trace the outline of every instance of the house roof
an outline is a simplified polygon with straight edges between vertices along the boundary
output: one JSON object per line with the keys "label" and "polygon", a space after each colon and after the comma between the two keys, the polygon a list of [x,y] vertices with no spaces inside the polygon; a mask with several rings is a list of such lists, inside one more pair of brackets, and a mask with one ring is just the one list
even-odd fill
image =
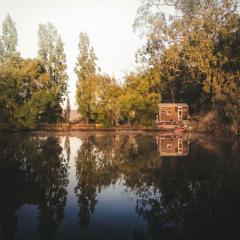
{"label": "house roof", "polygon": [[184,103],[162,103],[158,105],[160,106],[158,107],[179,107],[177,106],[184,107],[188,107],[188,104]]}

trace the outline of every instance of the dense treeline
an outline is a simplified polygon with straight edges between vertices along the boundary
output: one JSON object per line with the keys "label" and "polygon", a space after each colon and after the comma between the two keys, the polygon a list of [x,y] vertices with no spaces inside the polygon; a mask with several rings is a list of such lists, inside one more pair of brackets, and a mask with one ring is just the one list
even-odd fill
{"label": "dense treeline", "polygon": [[107,126],[115,126],[121,123],[136,123],[151,124],[155,119],[157,112],[157,107],[160,101],[160,95],[157,89],[157,82],[155,88],[154,86],[150,74],[146,75],[146,73],[138,74],[133,73],[127,76],[123,85],[119,85],[114,78],[102,73],[96,66],[96,57],[93,48],[90,46],[89,39],[86,33],[80,33],[79,44],[79,48],[80,52],[77,61],[75,69],[78,78],[77,87],[77,92],[76,96],[78,105],[78,109],[83,119],[84,120],[89,123],[101,123]]}
{"label": "dense treeline", "polygon": [[[225,0],[217,1],[213,0],[207,1],[196,1],[186,0],[178,1],[174,0],[166,1],[162,0],[156,1],[149,1],[147,0],[143,6],[139,8],[138,15],[135,22],[135,28],[142,30],[147,37],[147,44],[138,52],[138,59],[155,71],[159,73],[160,77],[161,93],[163,101],[184,102],[188,102],[193,112],[196,112],[204,108],[214,109],[218,109],[223,117],[229,117],[239,125],[240,121],[239,115],[240,99],[240,81],[239,77],[240,63],[239,39],[240,31],[240,18],[237,12],[239,6],[239,1]],[[163,4],[175,8],[176,15],[168,17],[158,11]]]}
{"label": "dense treeline", "polygon": [[[136,54],[136,60],[140,65],[139,70],[126,75],[123,84],[119,84],[114,78],[102,73],[96,63],[97,59],[94,50],[86,33],[80,33],[79,40],[79,53],[75,67],[75,72],[77,76],[76,93],[76,100],[82,121],[89,123],[100,123],[106,126],[114,126],[127,123],[134,124],[153,125],[158,113],[158,103],[163,102],[185,102],[189,104],[191,112],[197,114],[204,110],[210,111],[214,109],[218,112],[220,120],[234,123],[238,132],[240,128],[240,32],[239,0],[145,0],[139,8],[135,19],[134,28],[145,40],[145,44]],[[68,99],[67,110],[63,113],[62,107],[67,95],[66,57],[64,51],[64,45],[55,27],[51,24],[39,24],[38,37],[39,52],[36,59],[22,59],[16,50],[17,42],[17,33],[15,25],[10,16],[7,16],[2,25],[2,35],[0,41],[0,119],[9,123],[16,128],[34,127],[43,122],[50,122],[69,121],[70,103]],[[162,12],[163,7],[169,7],[168,14]]]}
{"label": "dense treeline", "polygon": [[[135,30],[140,32],[147,42],[136,54],[136,61],[142,65],[141,70],[135,73],[131,73],[126,76],[123,86],[117,86],[114,80],[109,77],[101,77],[96,73],[95,54],[92,58],[93,49],[89,50],[88,55],[89,62],[88,66],[93,69],[89,77],[85,78],[78,74],[78,93],[77,98],[80,112],[83,117],[86,112],[85,120],[95,122],[102,122],[114,125],[129,122],[139,124],[153,124],[157,114],[159,102],[185,102],[189,104],[192,113],[198,113],[203,110],[217,110],[221,119],[228,122],[232,121],[238,130],[240,125],[240,42],[240,17],[238,13],[239,1],[225,0],[195,0],[145,0],[138,10],[134,25]],[[82,72],[87,64],[79,59],[84,59],[86,55],[81,48],[77,65]],[[90,106],[80,107],[85,101],[83,97],[86,92],[90,93],[88,97]],[[104,98],[100,97],[101,88],[108,78],[109,88],[105,86]],[[80,84],[91,82],[84,94],[80,92],[84,89]],[[162,7],[168,7],[173,14],[166,14],[161,11]],[[79,46],[83,45],[83,39],[80,35],[80,41]],[[113,95],[112,84],[115,90]],[[87,42],[89,48],[89,39]]]}
{"label": "dense treeline", "polygon": [[15,128],[33,128],[42,122],[57,122],[62,120],[62,104],[67,94],[67,83],[68,77],[66,73],[66,57],[64,51],[64,45],[55,27],[51,24],[40,24],[38,31],[38,56],[34,59],[23,59],[16,50],[17,44],[17,31],[14,22],[8,14],[2,24],[2,34],[0,38],[0,122],[6,122]]}
{"label": "dense treeline", "polygon": [[91,123],[100,123],[106,126],[114,126],[125,123],[148,124],[152,124],[156,118],[158,107],[160,100],[159,82],[152,76],[154,73],[150,70],[139,73],[132,73],[126,76],[125,80],[123,85],[118,84],[114,78],[102,73],[96,64],[96,58],[93,47],[91,47],[89,39],[86,33],[80,33],[79,42],[79,54],[76,65],[75,70],[78,78],[76,99],[78,104],[78,109],[84,121]]}

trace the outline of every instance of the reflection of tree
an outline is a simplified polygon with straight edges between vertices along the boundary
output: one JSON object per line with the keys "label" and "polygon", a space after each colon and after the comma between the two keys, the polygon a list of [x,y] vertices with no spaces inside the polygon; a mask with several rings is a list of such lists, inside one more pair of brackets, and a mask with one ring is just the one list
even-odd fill
{"label": "reflection of tree", "polygon": [[117,178],[116,175],[116,170],[114,165],[113,160],[115,156],[112,148],[113,146],[112,138],[106,137],[95,138],[97,136],[90,136],[83,140],[83,142],[78,152],[76,160],[76,172],[78,183],[75,189],[75,192],[78,198],[78,202],[80,210],[79,215],[80,226],[85,227],[89,224],[91,214],[93,214],[97,200],[96,201],[97,194],[101,191],[103,187],[115,182]]}
{"label": "reflection of tree", "polygon": [[64,148],[66,152],[67,158],[67,162],[69,162],[71,153],[70,143],[70,139],[68,135],[67,135],[65,139],[64,146]]}
{"label": "reflection of tree", "polygon": [[7,208],[9,209],[2,209],[1,207],[0,212],[1,210],[0,223],[0,239],[15,239],[15,236],[17,228],[16,229],[17,225],[16,208],[11,208],[13,209]]}
{"label": "reflection of tree", "polygon": [[63,157],[62,153],[62,149],[59,145],[57,138],[48,138],[42,147],[42,152],[38,160],[40,162],[39,169],[34,169],[39,172],[37,180],[43,195],[42,201],[39,205],[39,228],[40,236],[47,239],[51,239],[53,238],[57,228],[61,223],[64,217],[64,208],[66,204],[66,198],[67,194],[66,187],[68,183],[67,172],[67,162]]}
{"label": "reflection of tree", "polygon": [[[151,193],[143,197],[140,194],[136,204],[136,211],[141,216],[149,223],[149,233],[152,239],[234,239],[238,239],[240,235],[238,217],[240,213],[240,170],[239,153],[232,152],[232,143],[225,142],[222,146],[215,146],[214,149],[218,149],[218,152],[214,152],[202,143],[193,144],[190,155],[186,158],[175,158],[164,159],[157,175],[153,171],[151,175],[156,175],[155,181],[152,183],[159,192],[149,191]],[[144,234],[139,234],[142,238]],[[143,194],[147,193],[144,190]]]}
{"label": "reflection of tree", "polygon": [[20,169],[19,157],[22,155],[18,148],[16,148],[16,143],[13,141],[6,141],[7,136],[3,135],[0,139],[0,190],[1,194],[0,201],[0,239],[15,239],[15,235],[17,230],[17,219],[16,214],[17,208],[21,205],[20,200],[17,194],[18,190],[18,183],[22,180],[22,175]]}
{"label": "reflection of tree", "polygon": [[[25,203],[32,204],[37,204],[39,207],[39,217],[38,215],[40,238],[51,239],[53,238],[58,226],[63,219],[64,208],[66,203],[66,187],[68,182],[67,175],[67,163],[62,154],[62,149],[59,144],[59,140],[54,137],[47,137],[49,138],[23,136],[15,137],[11,136],[1,141],[0,148],[0,161],[1,167],[0,172],[0,191],[4,190],[4,198],[1,197],[0,202],[0,219],[2,219],[7,213],[12,212],[12,219],[15,215],[16,209]],[[6,226],[5,225],[1,224],[2,231],[5,232]],[[17,228],[11,227],[12,234]],[[5,185],[1,183],[5,181]]]}
{"label": "reflection of tree", "polygon": [[94,212],[95,206],[97,202],[96,197],[96,187],[92,179],[94,175],[93,171],[95,170],[95,157],[93,153],[93,144],[91,143],[91,139],[90,139],[85,142],[86,141],[84,141],[78,153],[76,167],[77,174],[78,184],[75,189],[76,194],[78,198],[78,202],[80,210],[79,216],[80,226],[84,227],[88,225],[90,219],[90,215]]}
{"label": "reflection of tree", "polygon": [[[161,161],[154,139],[150,136],[135,136],[135,140],[133,145],[131,138],[124,136],[120,145],[118,157],[119,170],[124,176],[126,186],[133,190],[139,191],[143,193],[143,192],[149,188],[154,180],[155,175],[153,174],[154,172],[158,173],[158,167],[161,166]],[[137,151],[135,145],[137,145]]]}
{"label": "reflection of tree", "polygon": [[91,136],[84,139],[82,144],[79,149],[76,161],[76,167],[78,183],[75,189],[76,194],[78,198],[78,202],[80,210],[79,217],[81,226],[87,226],[89,223],[90,217],[94,210],[97,202],[96,198],[98,193],[106,186],[116,183],[116,181],[120,176],[124,176],[127,186],[136,189],[141,186],[146,187],[143,183],[146,182],[146,177],[152,178],[146,173],[150,167],[152,170],[157,162],[159,165],[159,156],[157,152],[154,139],[150,137],[149,138],[123,135],[105,135],[101,136]]}
{"label": "reflection of tree", "polygon": [[[134,231],[134,239],[237,239],[240,235],[238,217],[240,213],[240,173],[239,150],[238,145],[233,142],[219,141],[215,142],[210,139],[206,143],[205,139],[196,140],[191,146],[190,154],[186,157],[175,157],[160,158],[155,141],[152,136],[103,134],[83,138],[76,159],[76,170],[77,184],[75,191],[80,209],[79,216],[80,225],[83,227],[88,225],[97,203],[97,194],[111,184],[115,184],[119,178],[129,192],[133,192],[137,195],[136,206],[136,211],[148,224],[148,231]],[[16,210],[26,203],[37,205],[39,209],[38,222],[38,227],[41,239],[53,239],[56,232],[64,217],[64,208],[66,204],[66,187],[68,183],[68,164],[70,152],[69,138],[66,138],[64,146],[67,154],[65,159],[57,137],[32,137],[19,135],[11,138],[6,137],[0,138],[0,239],[14,239],[17,228]]]}

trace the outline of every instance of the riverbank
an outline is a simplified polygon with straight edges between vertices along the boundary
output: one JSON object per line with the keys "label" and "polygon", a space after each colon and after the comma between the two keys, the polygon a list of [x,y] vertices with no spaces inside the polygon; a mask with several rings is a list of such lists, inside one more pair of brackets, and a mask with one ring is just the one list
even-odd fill
{"label": "riverbank", "polygon": [[[139,126],[127,124],[114,127],[105,127],[104,125],[100,124],[73,123],[58,123],[50,124],[48,123],[42,124],[33,129],[24,129],[18,130],[14,129],[8,124],[0,123],[0,131],[45,131],[54,132],[89,131],[141,131],[158,132],[163,131],[156,127],[152,126]],[[193,115],[191,118],[191,128],[190,132],[203,133],[217,134],[226,135],[237,135],[237,126],[233,123],[229,123],[223,122],[221,117],[216,110],[209,111],[203,112],[197,115]]]}
{"label": "riverbank", "polygon": [[[116,127],[104,127],[103,125],[95,124],[91,124],[67,123],[60,123],[56,124],[42,124],[33,129],[29,129],[21,130],[19,131],[50,131],[59,132],[80,131],[140,131],[159,131],[159,128],[154,127],[136,126],[124,125],[120,125]],[[11,128],[9,125],[5,124],[0,124],[0,130],[5,131],[15,131],[17,130]]]}
{"label": "riverbank", "polygon": [[[37,127],[33,129],[25,129],[17,130],[12,128],[7,124],[0,124],[0,131],[5,131],[17,132],[21,131],[30,132],[28,131],[34,132],[38,131],[55,132],[72,132],[83,131],[88,132],[92,131],[113,132],[133,131],[156,132],[167,132],[156,127],[148,126],[141,126],[121,125],[107,128],[102,125],[98,124],[94,124],[66,123],[59,123],[57,124],[42,124]],[[218,126],[211,123],[210,124],[205,121],[201,120],[193,119],[192,122],[192,129],[186,132],[203,133],[217,134],[232,135],[236,135],[233,128],[224,126]],[[213,125],[215,128],[210,127]]]}

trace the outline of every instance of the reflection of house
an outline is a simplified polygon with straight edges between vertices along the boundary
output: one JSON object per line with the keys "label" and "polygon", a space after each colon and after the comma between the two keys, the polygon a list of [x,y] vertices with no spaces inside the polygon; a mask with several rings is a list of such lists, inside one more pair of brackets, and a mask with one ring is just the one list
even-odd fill
{"label": "reflection of house", "polygon": [[157,123],[160,128],[164,128],[169,129],[177,127],[182,127],[184,121],[187,121],[189,118],[189,108],[187,104],[183,103],[163,103],[159,105],[159,118],[157,122]]}
{"label": "reflection of house", "polygon": [[157,137],[157,141],[159,150],[161,156],[187,156],[189,153],[190,135],[186,134],[187,135],[174,135],[168,134],[170,135],[162,135]]}

